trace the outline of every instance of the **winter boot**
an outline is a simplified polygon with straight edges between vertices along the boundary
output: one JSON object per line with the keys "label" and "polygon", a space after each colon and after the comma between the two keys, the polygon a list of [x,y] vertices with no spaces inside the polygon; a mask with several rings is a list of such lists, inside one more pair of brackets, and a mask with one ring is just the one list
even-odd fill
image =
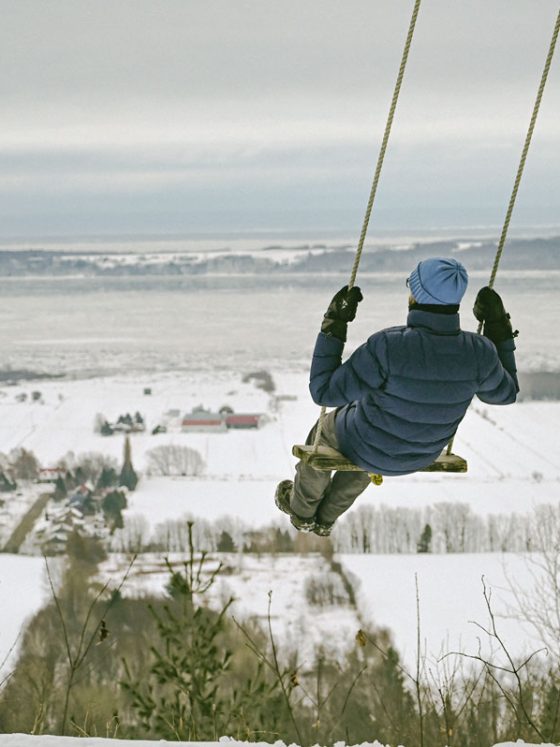
{"label": "winter boot", "polygon": [[326,537],[330,536],[332,530],[335,522],[329,523],[320,522],[316,521],[314,526],[311,531],[317,535],[322,537]]}
{"label": "winter boot", "polygon": [[293,492],[293,481],[289,480],[283,480],[278,484],[275,495],[275,503],[278,508],[289,516],[292,524],[298,531],[305,532],[309,532],[314,531],[315,522],[313,517],[309,518],[300,517],[291,510],[290,503],[291,496]]}

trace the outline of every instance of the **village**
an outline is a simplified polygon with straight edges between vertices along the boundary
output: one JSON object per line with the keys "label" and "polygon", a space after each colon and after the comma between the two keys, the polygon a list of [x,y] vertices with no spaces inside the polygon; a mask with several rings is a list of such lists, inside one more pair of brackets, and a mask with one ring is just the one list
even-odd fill
{"label": "village", "polygon": [[76,535],[104,540],[116,530],[124,526],[122,511],[127,507],[127,494],[137,486],[138,478],[132,463],[130,439],[126,436],[122,464],[120,468],[115,460],[100,453],[88,453],[76,458],[70,453],[55,466],[42,467],[34,454],[23,448],[14,450],[0,459],[0,549],[5,552],[32,554],[40,553],[48,556],[65,554],[70,536]]}
{"label": "village", "polygon": [[[219,389],[210,397],[202,392],[202,405],[191,395],[183,407],[172,406],[180,399],[174,391],[167,393],[158,385],[145,386],[131,396],[106,398],[107,389],[97,403],[110,412],[106,415],[98,411],[87,436],[91,408],[84,409],[76,418],[71,431],[79,438],[67,440],[67,451],[55,449],[44,452],[45,440],[38,436],[38,429],[54,427],[53,416],[59,418],[60,427],[66,431],[67,390],[63,393],[57,383],[45,384],[43,391],[31,391],[26,387],[4,387],[1,392],[6,415],[10,414],[9,440],[18,444],[17,432],[33,441],[29,446],[23,442],[0,454],[0,551],[32,555],[64,555],[72,536],[97,538],[107,547],[124,527],[131,494],[141,478],[146,491],[151,479],[206,478],[208,467],[208,440],[238,431],[242,440],[244,431],[257,431],[273,420],[281,398],[262,388],[260,375],[248,375],[241,383],[243,394]],[[268,376],[265,383],[271,387]]]}

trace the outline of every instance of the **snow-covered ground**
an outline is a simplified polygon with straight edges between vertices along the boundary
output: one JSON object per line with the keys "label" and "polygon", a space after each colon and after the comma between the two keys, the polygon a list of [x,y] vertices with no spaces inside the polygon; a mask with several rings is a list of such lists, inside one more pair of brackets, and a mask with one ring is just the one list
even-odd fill
{"label": "snow-covered ground", "polygon": [[397,649],[410,671],[414,670],[417,652],[417,630],[416,581],[418,585],[420,613],[421,654],[431,666],[444,654],[454,652],[476,655],[481,651],[485,656],[495,651],[495,662],[503,663],[504,655],[497,644],[477,626],[490,629],[490,618],[483,594],[483,578],[491,597],[491,605],[496,621],[497,629],[512,656],[521,657],[543,647],[543,643],[529,625],[515,618],[516,602],[511,590],[513,585],[518,594],[534,589],[536,567],[529,555],[481,553],[477,554],[421,555],[344,555],[339,557],[356,591],[358,610],[364,622],[371,621],[378,626],[390,628]]}
{"label": "snow-covered ground", "polygon": [[[251,383],[243,384],[240,376],[223,373],[167,375],[160,376],[100,378],[72,381],[45,381],[23,386],[6,387],[2,390],[6,395],[0,401],[0,451],[7,452],[12,448],[22,446],[35,452],[45,467],[53,463],[67,452],[102,451],[118,458],[122,457],[123,437],[104,437],[94,432],[94,417],[100,412],[110,421],[127,412],[133,414],[138,410],[147,420],[148,432],[133,435],[133,456],[138,469],[144,468],[144,455],[147,450],[163,442],[186,443],[204,452],[215,437],[234,439],[241,434],[214,434],[210,436],[197,434],[163,434],[155,438],[149,434],[150,430],[163,421],[164,413],[171,409],[179,409],[183,414],[200,404],[214,410],[227,403],[237,411],[260,412],[268,409],[268,396]],[[17,397],[37,390],[41,392],[43,398],[37,402],[18,402]],[[153,395],[143,395],[144,388],[152,388]],[[216,473],[216,465],[209,464],[210,473]],[[237,448],[229,448],[234,461]],[[224,474],[232,474],[225,465]],[[220,448],[213,450],[220,455]]]}
{"label": "snow-covered ground", "polygon": [[14,665],[17,654],[20,634],[27,619],[42,607],[48,595],[44,575],[44,562],[42,558],[17,556],[6,554],[0,554],[0,684]]}
{"label": "snow-covered ground", "polygon": [[[18,734],[0,735],[0,747],[129,747],[132,743],[127,740],[95,738],[81,738],[50,736],[34,736]],[[254,747],[270,747],[270,743],[262,742],[240,742],[223,736],[219,742],[169,742],[165,740],[134,740],[133,747],[157,747],[168,743],[174,747],[225,747],[245,747],[250,744]],[[494,747],[537,747],[519,740],[515,742],[501,743]],[[355,747],[387,747],[377,741],[365,743]],[[286,747],[282,741],[276,741],[274,747]],[[538,747],[554,747],[550,744],[542,744]],[[343,742],[338,742],[337,747],[345,747]]]}

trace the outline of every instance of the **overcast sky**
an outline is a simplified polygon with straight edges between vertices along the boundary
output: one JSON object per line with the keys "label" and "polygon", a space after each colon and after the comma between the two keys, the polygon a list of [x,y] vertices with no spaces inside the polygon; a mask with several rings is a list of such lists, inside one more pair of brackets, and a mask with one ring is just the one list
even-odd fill
{"label": "overcast sky", "polygon": [[[0,236],[73,234],[255,231],[259,229],[358,232],[413,3],[407,0],[55,0],[0,0],[0,85],[2,108],[0,131]],[[371,228],[403,230],[418,227],[499,225],[503,217],[559,5],[558,0],[423,0]],[[560,48],[553,64],[515,214],[516,226],[560,225]]]}

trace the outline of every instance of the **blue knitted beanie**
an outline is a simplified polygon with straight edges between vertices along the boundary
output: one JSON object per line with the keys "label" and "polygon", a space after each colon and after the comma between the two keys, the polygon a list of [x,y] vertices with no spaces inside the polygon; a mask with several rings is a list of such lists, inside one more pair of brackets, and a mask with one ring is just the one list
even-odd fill
{"label": "blue knitted beanie", "polygon": [[409,276],[407,284],[417,303],[422,304],[447,305],[459,305],[468,285],[468,274],[463,265],[455,259],[441,258],[431,258],[419,262],[417,266]]}

